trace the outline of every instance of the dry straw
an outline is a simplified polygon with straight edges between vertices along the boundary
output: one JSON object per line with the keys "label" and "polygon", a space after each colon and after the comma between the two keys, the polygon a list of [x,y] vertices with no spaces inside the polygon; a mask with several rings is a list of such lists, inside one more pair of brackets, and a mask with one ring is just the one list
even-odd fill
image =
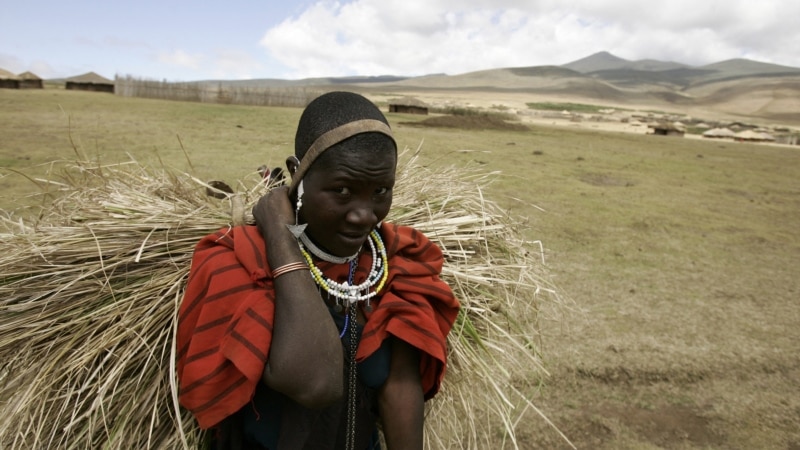
{"label": "dry straw", "polygon": [[[0,362],[0,448],[107,448],[111,449],[196,447],[201,435],[189,413],[178,406],[173,341],[176,328],[176,316],[195,243],[204,235],[231,224],[253,221],[246,213],[267,188],[255,174],[238,185],[239,193],[221,201],[205,195],[206,184],[186,174],[148,169],[135,162],[108,166],[82,161],[65,170],[60,181],[47,184],[60,192],[36,220],[21,221],[5,213],[0,239]],[[516,448],[519,421],[538,412],[524,392],[547,375],[539,359],[537,323],[542,305],[559,304],[558,296],[548,283],[539,245],[521,240],[520,223],[482,195],[492,175],[453,167],[432,173],[407,152],[402,155],[391,221],[417,227],[441,246],[447,256],[443,277],[450,283],[464,307],[450,338],[450,366],[440,395],[427,404],[426,416],[426,448]]]}

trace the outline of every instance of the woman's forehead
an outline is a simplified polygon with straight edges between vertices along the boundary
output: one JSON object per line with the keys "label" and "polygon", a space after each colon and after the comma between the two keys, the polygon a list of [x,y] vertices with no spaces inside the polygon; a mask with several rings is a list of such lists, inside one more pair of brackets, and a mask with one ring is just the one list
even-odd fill
{"label": "woman's forehead", "polygon": [[329,154],[324,154],[325,158],[320,157],[310,168],[306,176],[310,175],[316,178],[349,178],[353,179],[364,178],[376,178],[386,182],[386,178],[394,178],[396,169],[396,155],[392,152],[383,150],[367,149],[355,151],[339,151]]}
{"label": "woman's forehead", "polygon": [[396,151],[393,144],[384,139],[365,139],[359,136],[341,145],[336,145],[323,152],[317,159],[311,167],[329,167],[337,165],[360,165],[367,161],[371,164],[379,164],[383,162],[393,165],[396,161]]}
{"label": "woman's forehead", "polygon": [[347,152],[342,152],[337,154],[333,154],[331,158],[319,159],[311,166],[309,172],[324,171],[363,172],[368,172],[376,170],[381,171],[391,170],[393,173],[396,163],[396,156],[391,152],[365,150],[367,151]]}

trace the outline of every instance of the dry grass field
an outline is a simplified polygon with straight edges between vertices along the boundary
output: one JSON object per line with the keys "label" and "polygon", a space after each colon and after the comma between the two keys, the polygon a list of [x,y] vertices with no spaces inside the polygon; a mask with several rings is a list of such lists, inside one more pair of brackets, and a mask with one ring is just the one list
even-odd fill
{"label": "dry grass field", "polygon": [[[554,280],[571,306],[568,311],[546,311],[544,357],[551,375],[543,386],[521,379],[516,381],[579,449],[800,449],[800,227],[800,148],[794,147],[660,137],[575,126],[530,125],[524,130],[465,129],[415,126],[423,117],[388,113],[400,145],[422,149],[422,160],[429,165],[476,165],[501,173],[486,195],[527,221],[527,237],[543,241]],[[293,151],[294,128],[300,109],[210,105],[124,98],[103,94],[46,89],[42,91],[0,90],[0,207],[8,212],[34,202],[27,196],[42,185],[31,180],[46,177],[55,165],[74,158],[74,147],[106,163],[133,158],[148,164],[161,164],[192,172],[202,179],[237,180],[263,164],[278,165]],[[521,449],[571,448],[531,411],[520,422]],[[482,93],[462,93],[462,102],[496,104],[503,101]]]}

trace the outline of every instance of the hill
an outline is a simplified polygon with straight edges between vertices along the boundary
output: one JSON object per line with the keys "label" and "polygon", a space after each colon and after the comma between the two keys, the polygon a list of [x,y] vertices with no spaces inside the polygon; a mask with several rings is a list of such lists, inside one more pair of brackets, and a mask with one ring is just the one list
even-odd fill
{"label": "hill", "polygon": [[583,73],[591,73],[608,70],[618,70],[623,69],[645,71],[659,71],[670,70],[689,67],[683,64],[672,62],[666,62],[648,59],[637,61],[631,61],[615,56],[608,52],[604,51],[560,66]]}
{"label": "hill", "polygon": [[388,93],[392,96],[413,95],[434,105],[473,104],[482,103],[486,106],[500,104],[523,109],[528,103],[541,101],[584,103],[614,108],[657,110],[690,115],[714,115],[736,120],[778,121],[781,125],[800,126],[800,68],[778,65],[743,59],[733,59],[701,66],[692,66],[678,62],[649,59],[630,61],[607,52],[599,52],[566,64],[489,69],[453,75],[438,74],[410,77],[387,75],[367,77],[329,77],[294,80],[270,79],[240,80],[209,80],[198,82],[213,88],[308,88],[320,90],[349,89],[380,95]]}
{"label": "hill", "polygon": [[630,61],[606,52],[600,52],[560,66],[539,66],[491,69],[456,75],[439,75],[409,78],[392,82],[360,83],[355,85],[366,89],[375,88],[401,90],[430,96],[432,91],[454,94],[461,91],[514,94],[533,98],[597,104],[629,108],[658,109],[693,114],[716,114],[732,117],[767,120],[800,127],[800,68],[791,67],[743,59],[735,59],[702,66],[693,66],[671,61],[644,60]]}

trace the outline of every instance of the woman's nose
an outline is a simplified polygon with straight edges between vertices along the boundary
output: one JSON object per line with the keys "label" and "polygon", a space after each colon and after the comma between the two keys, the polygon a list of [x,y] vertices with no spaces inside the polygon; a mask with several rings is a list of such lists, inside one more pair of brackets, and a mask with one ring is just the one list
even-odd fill
{"label": "woman's nose", "polygon": [[374,210],[371,205],[360,205],[360,206],[350,209],[346,217],[347,221],[353,224],[357,224],[366,228],[370,228],[374,227],[378,220]]}

